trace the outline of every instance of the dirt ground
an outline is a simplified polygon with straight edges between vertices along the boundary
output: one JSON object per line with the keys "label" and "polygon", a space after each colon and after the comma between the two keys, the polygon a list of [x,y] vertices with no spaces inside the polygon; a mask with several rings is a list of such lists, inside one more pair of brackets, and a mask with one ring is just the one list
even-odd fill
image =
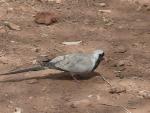
{"label": "dirt ground", "polygon": [[[67,73],[54,74],[50,74],[46,77],[43,77],[43,74],[52,73],[51,70],[47,70],[38,72],[31,72],[7,76],[0,76],[0,113],[150,113],[150,4],[148,0],[138,2],[138,0],[133,2],[129,0],[66,0],[56,4],[55,1],[33,0],[0,0],[0,73],[14,68],[21,65],[32,64],[39,55],[48,55],[51,57],[68,53],[77,52],[91,52],[96,49],[104,49],[107,60],[101,63],[96,71],[104,76],[113,86],[117,87],[118,92],[110,93],[110,86],[98,76],[93,76],[97,73],[92,73],[90,78],[79,79],[80,83],[76,83]],[[48,26],[35,23],[34,20],[34,15],[40,11],[49,11],[58,15],[58,22]],[[20,26],[20,30],[12,30],[4,24],[6,21],[14,24]],[[63,41],[79,41],[83,41],[81,44],[72,46],[62,44]],[[38,76],[38,78],[34,77],[31,79],[20,79],[24,76],[30,77],[31,76]],[[15,112],[16,107],[17,108],[21,109],[21,112]],[[105,9],[109,11],[103,13],[99,10],[104,10]],[[121,91],[123,87],[127,91]],[[10,76],[14,80],[10,80]],[[20,78],[18,81],[14,79]]]}

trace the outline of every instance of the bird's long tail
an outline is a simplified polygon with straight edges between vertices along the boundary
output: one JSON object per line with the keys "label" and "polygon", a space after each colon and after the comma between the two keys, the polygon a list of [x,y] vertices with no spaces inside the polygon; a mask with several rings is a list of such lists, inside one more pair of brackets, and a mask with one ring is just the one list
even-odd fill
{"label": "bird's long tail", "polygon": [[44,66],[38,65],[33,65],[35,66],[26,67],[28,68],[23,68],[15,69],[5,73],[0,74],[1,75],[7,75],[20,73],[24,72],[35,71],[44,70],[46,68]]}

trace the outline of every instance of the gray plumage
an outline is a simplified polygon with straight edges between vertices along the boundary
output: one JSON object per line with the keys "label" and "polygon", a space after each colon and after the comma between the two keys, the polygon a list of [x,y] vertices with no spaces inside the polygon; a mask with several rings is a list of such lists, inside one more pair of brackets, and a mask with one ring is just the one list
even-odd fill
{"label": "gray plumage", "polygon": [[104,52],[101,50],[97,50],[92,53],[88,54],[82,53],[78,53],[68,54],[63,56],[59,56],[53,59],[48,59],[44,61],[38,65],[37,65],[22,69],[14,70],[7,73],[5,73],[2,75],[14,74],[23,72],[32,71],[44,70],[45,68],[61,70],[61,71],[70,72],[71,74],[75,74],[88,73],[94,71],[97,67],[101,61],[102,59],[103,61]]}

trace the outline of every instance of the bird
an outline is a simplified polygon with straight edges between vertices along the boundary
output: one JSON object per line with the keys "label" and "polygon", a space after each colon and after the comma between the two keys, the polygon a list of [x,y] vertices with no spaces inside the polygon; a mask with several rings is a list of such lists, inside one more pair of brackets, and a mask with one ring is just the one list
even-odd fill
{"label": "bird", "polygon": [[95,71],[95,70],[98,66],[103,59],[104,61],[104,55],[105,55],[103,50],[99,49],[96,50],[90,53],[73,53],[60,56],[58,56],[52,59],[46,58],[41,62],[38,63],[40,64],[33,65],[29,67],[21,69],[17,69],[9,71],[10,72],[0,74],[1,75],[7,75],[21,73],[23,72],[36,71],[48,69],[54,69],[66,72],[69,72],[73,79],[78,80],[75,77],[75,75],[87,74]]}

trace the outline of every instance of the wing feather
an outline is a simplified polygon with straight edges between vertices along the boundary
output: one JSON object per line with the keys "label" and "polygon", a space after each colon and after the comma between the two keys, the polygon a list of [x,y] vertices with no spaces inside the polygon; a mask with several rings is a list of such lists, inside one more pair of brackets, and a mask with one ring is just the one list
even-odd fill
{"label": "wing feather", "polygon": [[61,56],[57,57],[50,62],[51,63],[52,63],[55,68],[60,70],[72,72],[78,73],[87,72],[91,71],[93,68],[93,64],[91,60],[91,56],[86,54],[68,54],[70,55]]}

